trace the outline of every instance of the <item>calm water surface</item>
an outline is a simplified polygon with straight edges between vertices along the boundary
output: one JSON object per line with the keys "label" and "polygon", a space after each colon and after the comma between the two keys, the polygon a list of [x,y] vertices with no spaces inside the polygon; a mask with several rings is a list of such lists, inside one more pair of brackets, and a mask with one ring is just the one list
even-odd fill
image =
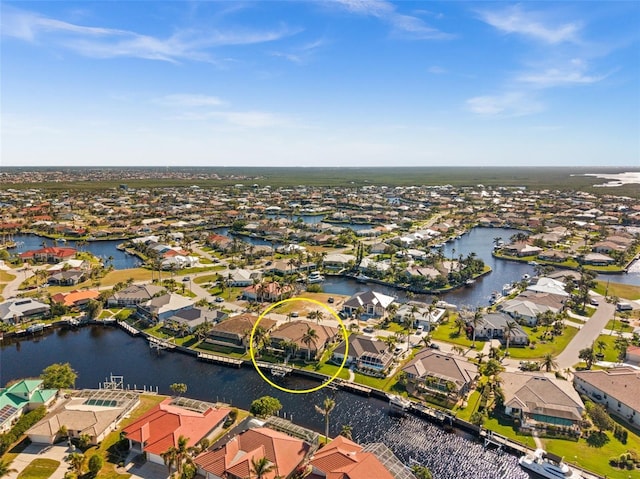
{"label": "calm water surface", "polygon": [[[326,395],[324,391],[301,395],[288,394],[270,387],[250,368],[235,369],[199,362],[192,357],[170,352],[152,353],[143,339],[130,337],[120,330],[96,327],[89,327],[74,331],[58,331],[35,340],[27,340],[2,346],[0,350],[0,383],[4,384],[11,379],[38,375],[44,367],[54,362],[69,362],[78,373],[77,387],[94,388],[110,374],[124,375],[126,384],[140,388],[144,385],[157,386],[160,393],[170,394],[169,385],[175,382],[185,382],[188,387],[188,396],[205,400],[224,400],[240,408],[248,408],[252,400],[263,395],[271,395],[279,398],[283,405],[283,412],[296,423],[319,431],[323,431],[323,417],[314,410],[314,404],[320,405]],[[417,461],[430,467],[435,474],[435,479],[527,479],[526,475],[518,467],[516,457],[487,450],[463,434],[448,434],[431,424],[415,417],[397,418],[389,416],[387,402],[338,391],[333,394],[337,404],[331,415],[331,435],[338,434],[343,424],[351,424],[355,440],[361,442],[384,442],[406,463]],[[317,384],[305,379],[288,377],[283,385],[297,389],[307,388]]]}

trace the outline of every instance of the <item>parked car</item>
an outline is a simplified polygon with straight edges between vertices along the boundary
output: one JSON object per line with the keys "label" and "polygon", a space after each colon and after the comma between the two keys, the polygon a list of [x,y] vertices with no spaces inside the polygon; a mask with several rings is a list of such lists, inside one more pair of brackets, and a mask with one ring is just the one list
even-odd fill
{"label": "parked car", "polygon": [[334,297],[329,297],[327,300],[328,303],[333,304],[335,300],[334,301]]}
{"label": "parked car", "polygon": [[414,334],[420,335],[424,332],[424,328],[421,324],[421,326],[418,326],[417,330],[416,328],[416,333]]}
{"label": "parked car", "polygon": [[626,302],[619,302],[616,307],[617,309],[617,311],[629,311],[633,310],[633,308],[631,304]]}
{"label": "parked car", "polygon": [[403,352],[403,348],[399,346],[397,346],[394,350],[394,355],[397,355]]}
{"label": "parked car", "polygon": [[295,311],[294,311],[292,312],[291,313],[291,317],[295,318],[299,317],[299,312]]}
{"label": "parked car", "polygon": [[591,298],[590,300],[590,304],[594,306],[599,306],[599,301],[595,298]]}
{"label": "parked car", "polygon": [[429,346],[430,348],[439,350],[440,348],[440,346],[436,343],[430,343]]}
{"label": "parked car", "polygon": [[362,330],[366,333],[372,333],[374,332],[374,328],[371,326],[367,326]]}
{"label": "parked car", "polygon": [[224,299],[221,297],[218,296],[214,298],[214,301],[218,303],[224,302]]}

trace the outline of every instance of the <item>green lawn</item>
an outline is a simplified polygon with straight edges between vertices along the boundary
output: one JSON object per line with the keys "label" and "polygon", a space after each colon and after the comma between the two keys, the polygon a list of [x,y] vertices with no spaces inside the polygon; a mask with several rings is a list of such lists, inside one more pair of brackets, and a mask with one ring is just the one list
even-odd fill
{"label": "green lawn", "polygon": [[197,284],[201,284],[210,282],[214,282],[218,280],[219,275],[215,274],[216,275],[206,275],[195,277],[193,278],[193,282]]}
{"label": "green lawn", "polygon": [[483,426],[487,429],[489,429],[499,434],[521,443],[535,450],[535,442],[532,436],[526,435],[518,434],[513,427],[511,420],[504,418],[501,416],[496,416],[494,417],[490,417],[486,419]]}
{"label": "green lawn", "polygon": [[604,329],[613,330],[615,331],[632,332],[634,328],[627,323],[623,322],[619,319],[618,318],[614,321],[615,320],[609,320]]}
{"label": "green lawn", "polygon": [[600,447],[596,447],[589,445],[585,439],[581,439],[577,442],[558,439],[542,439],[544,447],[547,451],[564,457],[567,462],[575,463],[586,469],[597,473],[611,479],[626,479],[630,477],[638,477],[638,472],[632,472],[611,467],[608,462],[608,458],[617,456],[630,450],[640,451],[640,437],[629,431],[628,440],[626,445],[619,442],[610,432],[606,432],[608,440],[604,446]]}
{"label": "green lawn", "polygon": [[50,477],[56,469],[60,466],[60,462],[52,459],[36,458],[18,475],[18,479],[46,479]]}
{"label": "green lawn", "polygon": [[598,342],[601,341],[605,343],[606,347],[601,352],[605,355],[603,360],[610,362],[618,362],[618,350],[615,349],[615,341],[618,337],[615,335],[601,335],[596,339],[594,348],[596,353],[600,351],[597,347]]}
{"label": "green lawn", "polygon": [[9,282],[15,279],[16,276],[11,274],[4,270],[0,270],[0,282]]}
{"label": "green lawn", "polygon": [[539,339],[543,331],[541,327],[535,334],[530,327],[522,326],[532,341],[536,341],[535,347],[509,347],[509,356],[516,359],[542,359],[548,352],[556,356],[565,349],[568,344],[577,333],[578,329],[570,326],[566,326],[561,336],[554,336],[552,340],[548,340],[543,341]]}
{"label": "green lawn", "polygon": [[[433,339],[459,345],[469,349],[471,348],[472,343],[471,339],[468,339],[463,328],[458,335],[458,329],[453,320],[450,320],[439,325],[436,329],[432,331],[431,335]],[[483,342],[476,340],[476,348],[480,350],[483,346]]]}

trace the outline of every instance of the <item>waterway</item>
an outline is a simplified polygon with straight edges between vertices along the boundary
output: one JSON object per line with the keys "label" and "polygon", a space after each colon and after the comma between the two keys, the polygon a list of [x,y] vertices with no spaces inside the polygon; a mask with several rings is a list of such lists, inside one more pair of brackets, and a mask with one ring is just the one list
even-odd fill
{"label": "waterway", "polygon": [[[170,394],[169,385],[181,381],[188,386],[187,396],[203,400],[228,402],[237,407],[248,409],[252,400],[263,395],[276,396],[283,404],[282,414],[303,426],[319,431],[324,431],[323,417],[315,411],[314,405],[320,405],[326,395],[325,391],[300,395],[281,392],[268,385],[250,368],[236,369],[199,362],[192,357],[165,351],[158,354],[151,352],[145,341],[139,338],[132,338],[120,330],[95,326],[72,331],[60,330],[38,338],[0,346],[0,385],[12,379],[38,375],[45,367],[54,362],[69,362],[78,373],[76,388],[94,388],[110,374],[123,375],[125,384],[140,388],[144,385],[158,387],[160,394]],[[396,418],[388,415],[388,404],[381,400],[354,395],[341,390],[328,393],[334,396],[336,406],[330,417],[330,435],[337,435],[344,424],[352,425],[355,440],[362,443],[383,442],[405,462],[417,461],[431,468],[436,479],[526,479],[527,475],[518,468],[517,457],[487,449],[463,432],[448,434],[436,426],[416,417]],[[284,379],[286,387],[297,389],[308,388],[317,384],[307,379],[293,377]]]}
{"label": "waterway", "polygon": [[[14,240],[17,244],[16,248],[11,250],[12,253],[21,253],[30,250],[43,248],[43,245],[50,246],[70,247],[89,252],[95,256],[101,258],[105,265],[112,264],[115,269],[125,269],[134,268],[140,265],[141,261],[135,256],[126,253],[117,249],[116,246],[123,242],[119,240],[89,241],[79,247],[76,240],[68,240],[65,242],[56,242],[52,239],[46,238],[31,234],[14,235]],[[112,262],[109,262],[109,257],[113,258]]]}

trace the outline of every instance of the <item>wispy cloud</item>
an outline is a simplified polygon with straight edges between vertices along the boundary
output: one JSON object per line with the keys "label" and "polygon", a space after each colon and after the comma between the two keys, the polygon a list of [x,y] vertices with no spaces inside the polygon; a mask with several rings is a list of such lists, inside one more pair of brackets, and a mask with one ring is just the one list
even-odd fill
{"label": "wispy cloud", "polygon": [[545,107],[529,93],[520,91],[512,91],[496,95],[479,96],[468,99],[466,103],[469,110],[476,114],[484,116],[507,117],[515,117],[528,115],[542,111]]}
{"label": "wispy cloud", "polygon": [[586,85],[598,82],[606,78],[609,74],[599,75],[590,75],[587,73],[588,69],[587,63],[580,59],[572,59],[568,64],[560,67],[554,67],[546,68],[538,72],[531,71],[518,75],[516,79],[518,81],[536,88],[547,88],[559,86],[574,85]]}
{"label": "wispy cloud", "polygon": [[418,17],[399,13],[395,5],[390,2],[383,0],[332,0],[343,8],[355,14],[374,17],[388,23],[393,29],[395,33],[405,37],[416,39],[434,40],[453,39],[454,35],[441,31],[426,24],[423,20]]}
{"label": "wispy cloud", "polygon": [[551,44],[557,44],[566,42],[579,43],[579,33],[582,28],[582,24],[578,22],[554,22],[541,12],[527,11],[521,5],[517,4],[498,10],[491,11],[485,10],[478,12],[481,20],[499,30],[508,34],[517,34],[533,38]]}
{"label": "wispy cloud", "polygon": [[244,45],[271,42],[299,32],[283,26],[270,30],[259,31],[245,30],[224,31],[212,29],[207,31],[193,30],[178,30],[164,38],[147,35],[127,30],[79,25],[50,18],[31,12],[4,6],[1,25],[2,35],[36,43],[45,43],[60,46],[85,56],[97,58],[131,57],[176,62],[183,60],[206,61],[215,61],[208,49],[230,45]]}
{"label": "wispy cloud", "polygon": [[154,99],[154,103],[166,106],[175,107],[208,107],[224,105],[226,103],[217,97],[198,94],[173,94]]}
{"label": "wispy cloud", "polygon": [[448,73],[448,70],[442,67],[437,65],[433,65],[427,69],[428,72],[432,74],[439,75],[443,74]]}
{"label": "wispy cloud", "polygon": [[273,56],[283,58],[297,64],[304,64],[308,63],[316,51],[328,43],[326,40],[321,38],[292,49],[286,52],[282,51],[273,51],[269,53]]}

